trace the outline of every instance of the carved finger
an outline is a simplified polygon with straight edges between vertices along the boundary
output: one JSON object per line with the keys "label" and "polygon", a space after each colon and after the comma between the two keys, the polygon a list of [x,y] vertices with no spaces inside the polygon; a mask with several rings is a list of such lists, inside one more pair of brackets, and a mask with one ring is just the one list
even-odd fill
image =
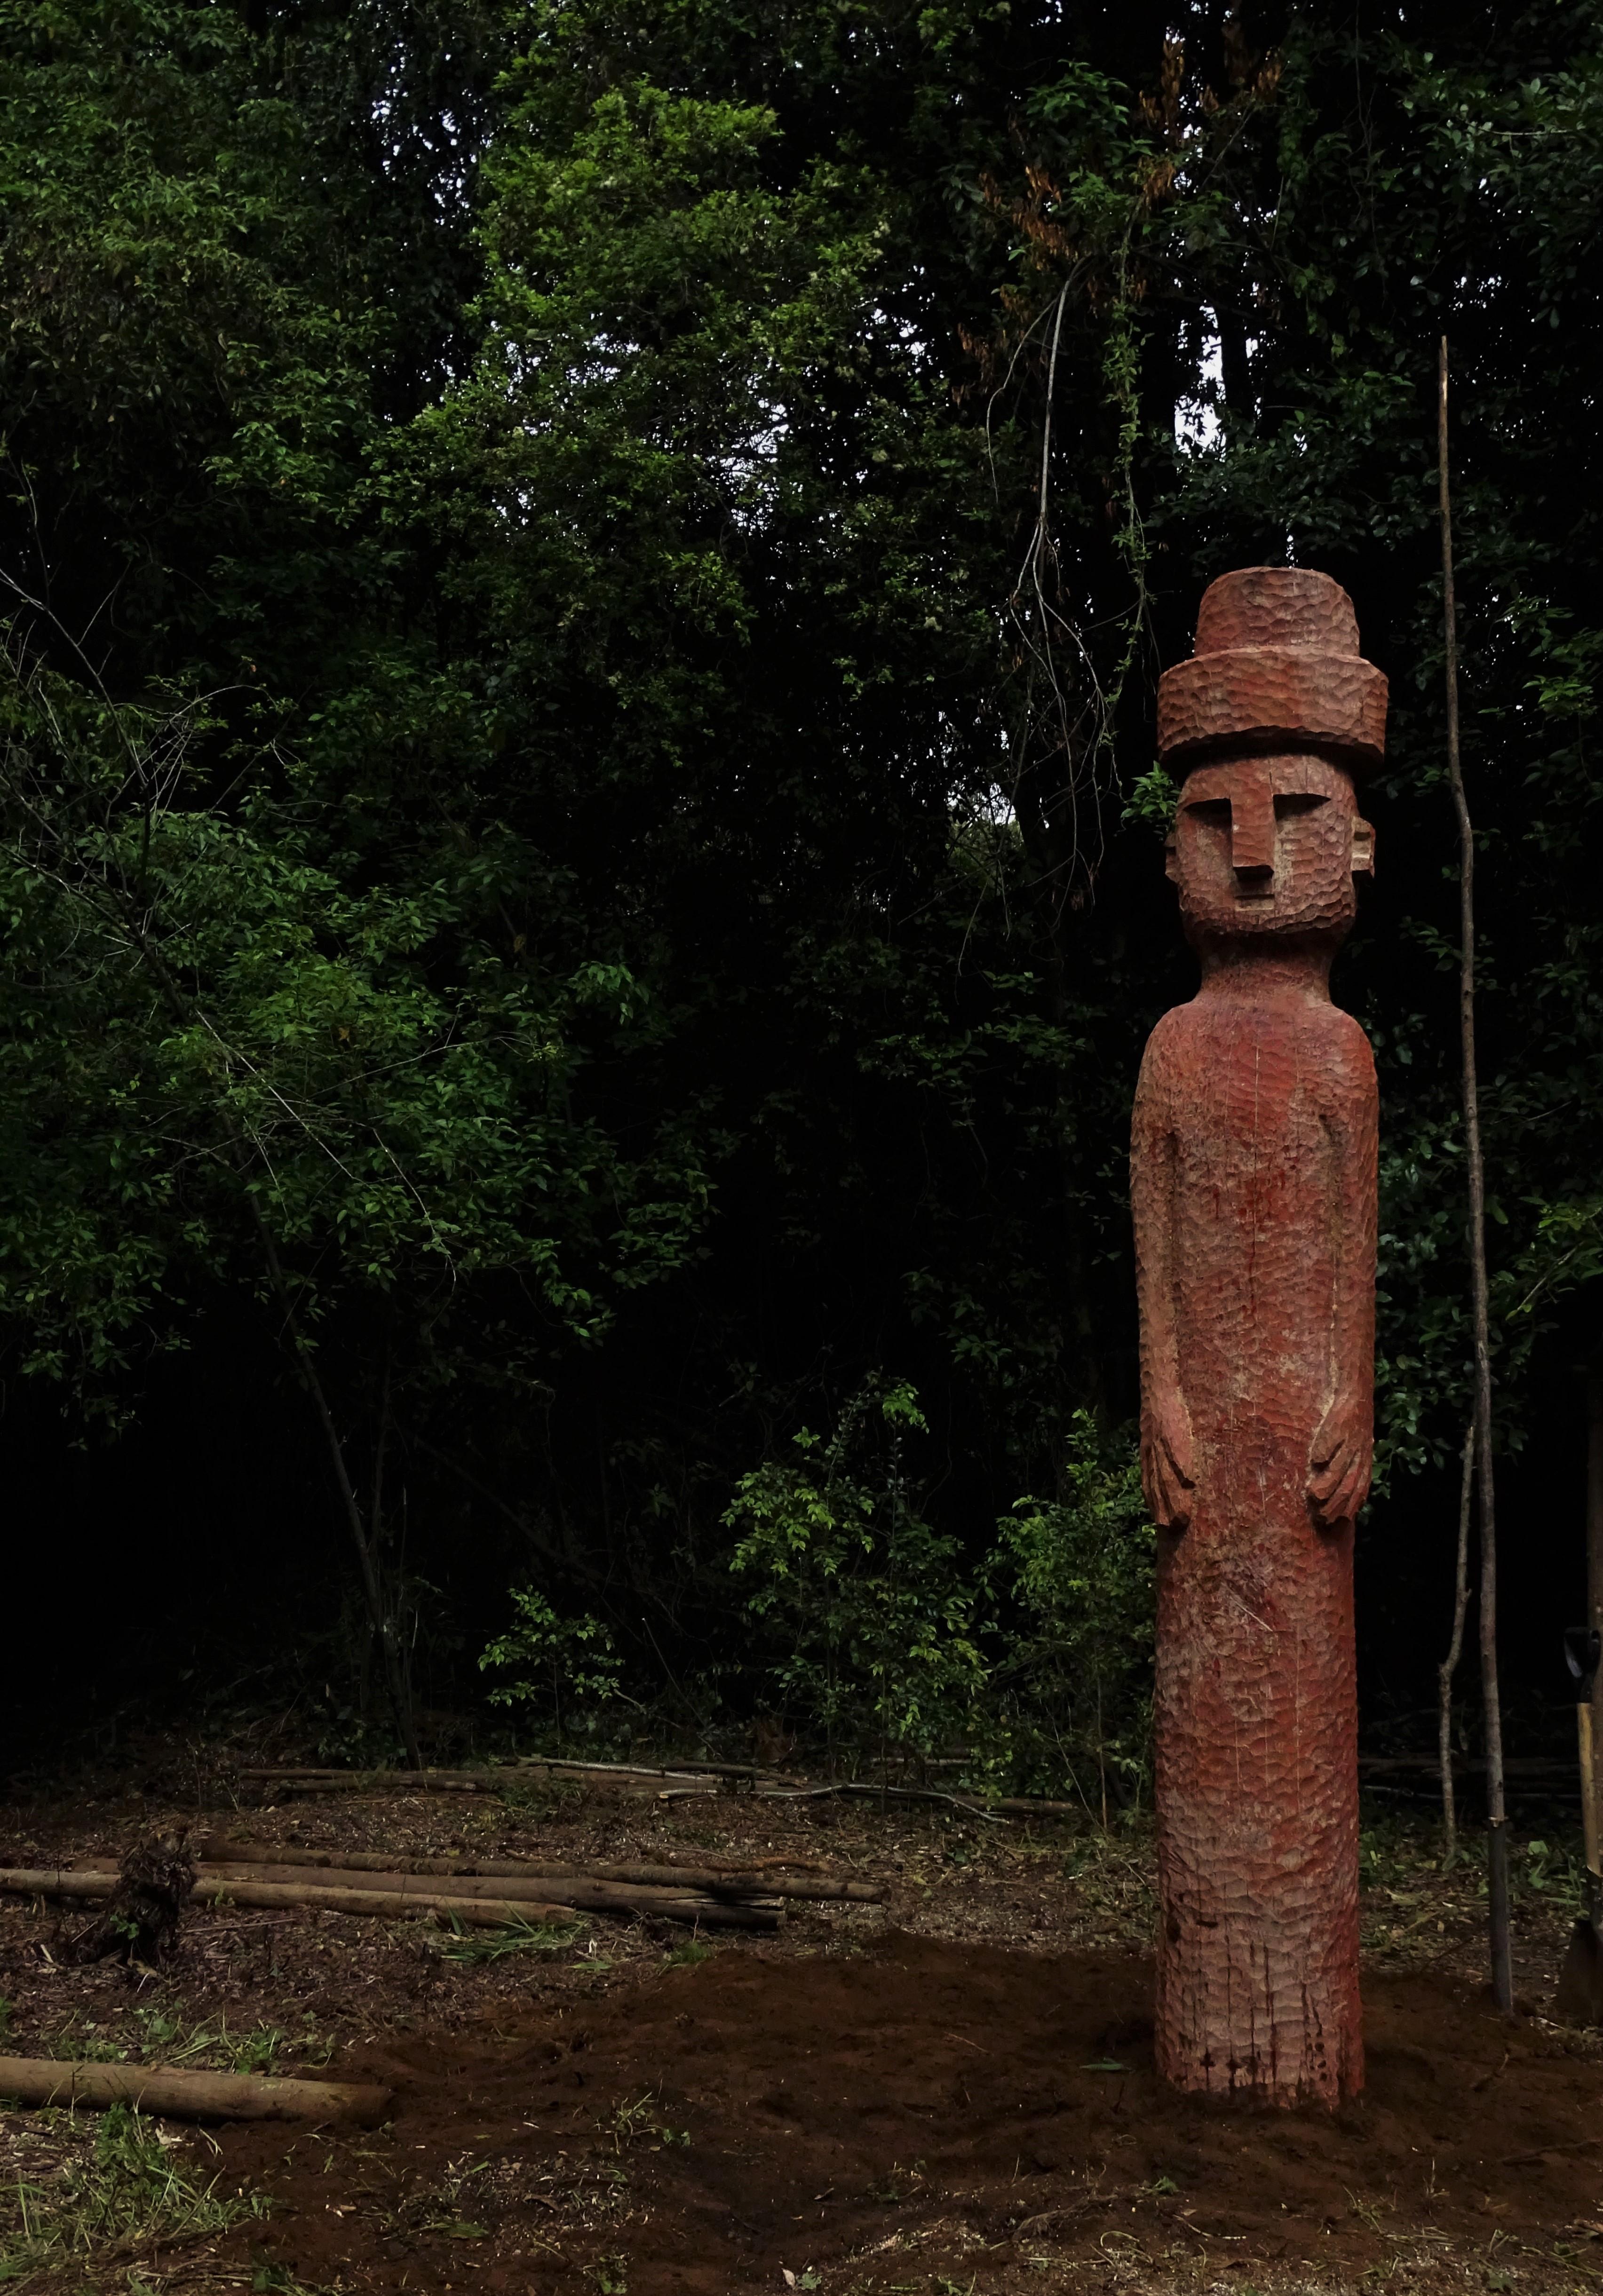
{"label": "carved finger", "polygon": [[1338,1456],[1347,1446],[1347,1438],[1340,1422],[1328,1417],[1321,1425],[1315,1437],[1311,1451],[1311,1467],[1322,1472],[1329,1469]]}
{"label": "carved finger", "polygon": [[1311,1487],[1309,1496],[1316,1524],[1322,1529],[1328,1529],[1336,1522],[1344,1519],[1340,1505],[1345,1480],[1325,1478],[1318,1487]]}
{"label": "carved finger", "polygon": [[1166,1435],[1163,1439],[1163,1447],[1174,1480],[1187,1491],[1195,1486],[1189,1444],[1177,1445],[1172,1439]]}
{"label": "carved finger", "polygon": [[1370,1478],[1369,1461],[1360,1449],[1355,1455],[1336,1496],[1341,1506],[1341,1520],[1353,1520],[1368,1496]]}
{"label": "carved finger", "polygon": [[1141,1451],[1141,1480],[1143,1493],[1148,1511],[1158,1521],[1163,1520],[1163,1498],[1158,1477],[1156,1455],[1153,1445],[1143,1444]]}
{"label": "carved finger", "polygon": [[1350,1441],[1339,1439],[1326,1457],[1315,1461],[1316,1472],[1311,1475],[1308,1486],[1309,1496],[1318,1507],[1324,1508],[1340,1485],[1353,1462],[1353,1447]]}
{"label": "carved finger", "polygon": [[1162,1478],[1163,1488],[1163,1509],[1160,1519],[1165,1528],[1179,1531],[1188,1528],[1190,1518],[1189,1505],[1183,1484],[1170,1473],[1163,1473]]}
{"label": "carved finger", "polygon": [[1318,1514],[1320,1529],[1333,1529],[1353,1519],[1367,1490],[1368,1476],[1362,1456],[1353,1456],[1331,1495],[1319,1506]]}

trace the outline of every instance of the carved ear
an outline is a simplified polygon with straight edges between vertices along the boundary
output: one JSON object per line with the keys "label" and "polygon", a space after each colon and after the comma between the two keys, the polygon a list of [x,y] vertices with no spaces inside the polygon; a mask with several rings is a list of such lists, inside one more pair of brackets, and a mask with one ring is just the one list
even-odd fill
{"label": "carved ear", "polygon": [[1172,882],[1178,882],[1179,873],[1175,836],[1172,830],[1166,838],[1164,843],[1164,870],[1166,878]]}
{"label": "carved ear", "polygon": [[1373,825],[1356,816],[1352,824],[1352,856],[1351,866],[1352,874],[1374,874],[1376,834]]}

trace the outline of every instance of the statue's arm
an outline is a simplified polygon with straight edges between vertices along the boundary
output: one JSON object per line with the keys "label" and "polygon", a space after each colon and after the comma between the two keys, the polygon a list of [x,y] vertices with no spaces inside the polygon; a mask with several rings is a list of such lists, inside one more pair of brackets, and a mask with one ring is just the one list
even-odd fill
{"label": "statue's arm", "polygon": [[1312,1442],[1308,1494],[1318,1526],[1328,1529],[1352,1520],[1369,1495],[1372,1465],[1375,1287],[1377,1213],[1377,1095],[1370,1047],[1355,1024],[1348,1021],[1344,1057],[1333,1063],[1325,1124],[1330,1155],[1330,1191],[1335,1246],[1331,1346],[1332,1399]]}
{"label": "statue's arm", "polygon": [[1195,1476],[1191,1426],[1180,1378],[1176,1250],[1177,1148],[1164,1047],[1155,1036],[1144,1056],[1132,1119],[1131,1193],[1140,1331],[1142,1480],[1147,1504],[1160,1527],[1183,1531],[1190,1521]]}

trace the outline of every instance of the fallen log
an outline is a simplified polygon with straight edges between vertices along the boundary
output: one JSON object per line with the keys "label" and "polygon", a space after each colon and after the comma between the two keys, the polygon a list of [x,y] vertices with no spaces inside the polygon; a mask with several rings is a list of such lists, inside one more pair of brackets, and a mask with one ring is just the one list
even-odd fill
{"label": "fallen log", "polygon": [[[364,1893],[394,1895],[415,1902],[439,1897],[478,1902],[507,1902],[533,1907],[530,1918],[543,1920],[556,1907],[618,1915],[647,1915],[710,1927],[777,1928],[778,1915],[744,1898],[723,1899],[686,1888],[662,1889],[598,1881],[584,1875],[497,1877],[454,1873],[446,1890],[438,1888],[439,1876],[414,1876],[393,1868],[374,1871],[332,1867],[315,1870],[346,1878],[328,1885]],[[230,1872],[207,1868],[206,1879],[216,1879],[235,1895],[240,1886],[266,1881],[289,1887],[325,1886],[303,1882],[302,1869],[288,1866],[258,1866],[242,1863]]]}
{"label": "fallen log", "polygon": [[512,1773],[486,1771],[391,1770],[319,1772],[306,1770],[275,1771],[244,1770],[238,1773],[242,1783],[275,1793],[388,1793],[405,1791],[422,1792],[493,1792],[516,1781]]}
{"label": "fallen log", "polygon": [[339,2120],[372,2128],[387,2117],[393,2092],[379,2086],[109,2063],[38,2060],[0,2056],[0,2096],[29,2105],[106,2106],[123,2102],[144,2112],[178,2119],[320,2121]]}
{"label": "fallen log", "polygon": [[[568,1924],[572,1909],[566,1906],[522,1898],[497,1900],[406,1888],[404,1876],[398,1889],[331,1886],[298,1882],[284,1883],[251,1879],[198,1878],[191,1893],[193,1902],[233,1904],[268,1909],[300,1906],[347,1913],[395,1916],[426,1911],[481,1926],[510,1926],[524,1923]],[[70,1869],[0,1869],[0,1892],[94,1900],[111,1895],[117,1874],[86,1866]]]}
{"label": "fallen log", "polygon": [[[654,1916],[692,1926],[777,1930],[779,1912],[747,1903],[727,1903],[686,1891],[628,1890],[613,1885],[558,1884],[543,1895],[466,1876],[449,1890],[429,1889],[405,1874],[349,1873],[344,1884],[262,1879],[258,1867],[232,1875],[198,1875],[192,1899],[266,1908],[304,1906],[349,1914],[400,1916],[421,1911],[473,1926],[567,1925],[575,1911]],[[117,1882],[117,1874],[88,1865],[70,1869],[0,1869],[0,1890],[10,1893],[96,1899],[109,1896]]]}
{"label": "fallen log", "polygon": [[881,1903],[885,1893],[881,1886],[839,1877],[818,1878],[726,1872],[715,1867],[686,1867],[666,1865],[599,1865],[585,1869],[541,1864],[522,1865],[510,1861],[477,1861],[472,1870],[489,1876],[505,1878],[522,1872],[534,1877],[579,1879],[587,1874],[611,1885],[695,1890],[729,1902],[773,1898],[819,1902]]}
{"label": "fallen log", "polygon": [[970,1816],[998,1824],[1007,1824],[1007,1819],[997,1815],[999,1804],[986,1804],[939,1789],[890,1786],[855,1782],[844,1782],[808,1788],[757,1788],[756,1799],[786,1801],[803,1801],[834,1798],[865,1799],[886,1803],[894,1802],[949,1805]]}
{"label": "fallen log", "polygon": [[426,1791],[503,1792],[506,1786],[542,1776],[569,1776],[659,1789],[659,1799],[665,1800],[718,1792],[718,1779],[739,1777],[757,1799],[798,1800],[834,1797],[945,1805],[992,1823],[1006,1823],[1009,1815],[1064,1814],[1076,1806],[1013,1800],[989,1803],[938,1789],[850,1782],[811,1786],[788,1774],[760,1772],[744,1766],[667,1767],[552,1761],[482,1770],[440,1769],[354,1771],[292,1767],[246,1767],[237,1773],[243,1782],[292,1792]]}
{"label": "fallen log", "polygon": [[611,1774],[646,1777],[712,1776],[744,1780],[781,1781],[790,1774],[760,1765],[681,1758],[670,1764],[588,1762],[571,1758],[518,1757],[515,1767],[543,1767],[564,1773]]}
{"label": "fallen log", "polygon": [[[719,1854],[715,1869],[721,1874],[750,1876],[782,1871],[830,1877],[835,1869],[826,1860],[812,1859],[786,1853],[771,1853],[763,1857],[738,1857]],[[659,1851],[657,1863],[681,1872],[696,1866],[699,1861],[692,1857],[675,1857],[671,1851]]]}
{"label": "fallen log", "polygon": [[732,1899],[776,1897],[818,1901],[881,1903],[884,1892],[879,1886],[837,1876],[780,1877],[757,1872],[660,1864],[596,1864],[580,1867],[571,1863],[450,1857],[398,1858],[385,1853],[259,1844],[215,1837],[203,1843],[199,1853],[207,1866],[254,1865],[395,1874],[550,1882],[588,1882],[643,1888],[694,1890]]}
{"label": "fallen log", "polygon": [[833,1797],[948,1805],[972,1816],[999,1823],[1012,1816],[1079,1815],[1079,1804],[1015,1796],[989,1802],[939,1789],[851,1782],[810,1786],[791,1774],[761,1771],[751,1766],[686,1764],[683,1768],[569,1762],[555,1759],[489,1769],[446,1769],[352,1771],[292,1766],[243,1768],[237,1774],[243,1782],[292,1792],[476,1791],[492,1792],[542,1776],[575,1777],[657,1787],[663,1800],[717,1792],[719,1778],[742,1779],[758,1799],[816,1800]]}
{"label": "fallen log", "polygon": [[575,1777],[646,1792],[670,1784],[681,1792],[716,1795],[720,1792],[717,1775],[656,1769],[554,1762],[485,1769],[375,1769],[364,1771],[285,1767],[243,1769],[237,1774],[243,1783],[279,1792],[473,1792],[497,1793],[548,1778]]}
{"label": "fallen log", "polygon": [[426,1767],[417,1770],[374,1769],[358,1772],[330,1765],[260,1765],[245,1767],[237,1775],[251,1778],[346,1778],[361,1775],[415,1780],[420,1777],[489,1779],[547,1774],[627,1777],[681,1782],[720,1777],[775,1783],[807,1783],[802,1776],[759,1766],[688,1759],[665,1764],[586,1761],[572,1758],[530,1756],[474,1768],[448,1766]]}

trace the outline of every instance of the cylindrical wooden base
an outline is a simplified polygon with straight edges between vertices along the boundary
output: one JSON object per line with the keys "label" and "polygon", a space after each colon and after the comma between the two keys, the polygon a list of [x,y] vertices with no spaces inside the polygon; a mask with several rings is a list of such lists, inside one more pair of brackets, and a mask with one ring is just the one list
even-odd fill
{"label": "cylindrical wooden base", "polygon": [[1156,2044],[1161,2075],[1182,2089],[1285,2105],[1316,2100],[1332,2107],[1361,2089],[1364,2076],[1358,1972],[1358,1812],[1351,1528],[1319,1532],[1301,1504],[1275,1521],[1210,1521],[1205,1506],[1188,1532],[1162,1538],[1155,1726],[1160,1911]]}

